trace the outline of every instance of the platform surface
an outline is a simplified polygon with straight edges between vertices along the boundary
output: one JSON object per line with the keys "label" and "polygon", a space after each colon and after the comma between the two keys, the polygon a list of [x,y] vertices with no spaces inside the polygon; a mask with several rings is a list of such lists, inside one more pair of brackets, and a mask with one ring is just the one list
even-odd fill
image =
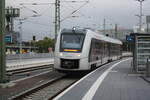
{"label": "platform surface", "polygon": [[105,65],[99,68],[95,71],[86,76],[70,87],[63,92],[55,98],[53,99],[56,100],[150,100],[150,83],[147,82],[142,79],[139,74],[134,74],[131,69],[131,58],[127,59],[124,59],[119,61],[115,61],[111,63]]}

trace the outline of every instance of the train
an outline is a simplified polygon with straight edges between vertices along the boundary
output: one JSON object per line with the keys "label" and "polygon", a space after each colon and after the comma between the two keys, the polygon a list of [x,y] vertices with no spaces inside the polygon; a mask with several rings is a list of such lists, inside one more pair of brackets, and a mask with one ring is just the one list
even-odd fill
{"label": "train", "polygon": [[55,46],[55,52],[54,65],[54,69],[55,69],[60,72],[64,72],[81,71],[87,71],[95,69],[97,67],[113,60],[117,60],[117,59],[121,58],[122,52],[122,43],[120,40],[111,38],[107,36],[94,31],[90,29],[81,29],[74,28],[70,29],[63,29],[59,32]]}

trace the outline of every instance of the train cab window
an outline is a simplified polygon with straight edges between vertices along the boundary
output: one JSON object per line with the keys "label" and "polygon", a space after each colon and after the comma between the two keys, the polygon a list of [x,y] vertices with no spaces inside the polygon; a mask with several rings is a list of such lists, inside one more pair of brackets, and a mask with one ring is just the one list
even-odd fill
{"label": "train cab window", "polygon": [[84,40],[85,35],[83,34],[77,34],[69,33],[71,34],[65,33],[64,33],[61,35],[61,39],[60,43],[61,43],[60,47],[60,51],[63,52],[81,52],[82,51],[82,47]]}

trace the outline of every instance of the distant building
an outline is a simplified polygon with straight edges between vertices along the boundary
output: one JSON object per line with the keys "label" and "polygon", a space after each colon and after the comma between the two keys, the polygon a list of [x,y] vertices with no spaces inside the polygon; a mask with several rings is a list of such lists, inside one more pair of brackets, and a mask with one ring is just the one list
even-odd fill
{"label": "distant building", "polygon": [[[108,29],[106,30],[105,31],[105,35],[108,35],[109,37],[116,38],[123,41],[126,41],[126,35],[130,35],[131,32],[132,34],[133,30],[131,29],[123,29],[117,30],[117,34],[116,31],[113,29]],[[100,33],[104,33],[104,30],[99,30]]]}
{"label": "distant building", "polygon": [[141,32],[140,32],[139,27],[139,25],[134,26],[133,29],[134,34],[135,33],[139,33],[139,32],[142,33],[148,33],[146,32],[150,33],[150,29],[149,24],[147,27],[147,24],[143,24],[141,28]]}

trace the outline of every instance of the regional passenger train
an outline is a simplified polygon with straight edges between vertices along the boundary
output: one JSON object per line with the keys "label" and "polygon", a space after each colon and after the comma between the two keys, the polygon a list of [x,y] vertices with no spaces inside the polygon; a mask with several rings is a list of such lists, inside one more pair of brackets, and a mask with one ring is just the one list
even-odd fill
{"label": "regional passenger train", "polygon": [[56,44],[55,49],[55,55],[54,68],[59,71],[64,72],[75,71],[79,71],[90,70],[103,64],[108,62],[109,61],[115,60],[120,58],[122,53],[121,50],[122,43],[120,40],[114,39],[109,37],[93,31],[89,29],[77,29],[73,28],[73,29],[62,29],[58,35]]}

